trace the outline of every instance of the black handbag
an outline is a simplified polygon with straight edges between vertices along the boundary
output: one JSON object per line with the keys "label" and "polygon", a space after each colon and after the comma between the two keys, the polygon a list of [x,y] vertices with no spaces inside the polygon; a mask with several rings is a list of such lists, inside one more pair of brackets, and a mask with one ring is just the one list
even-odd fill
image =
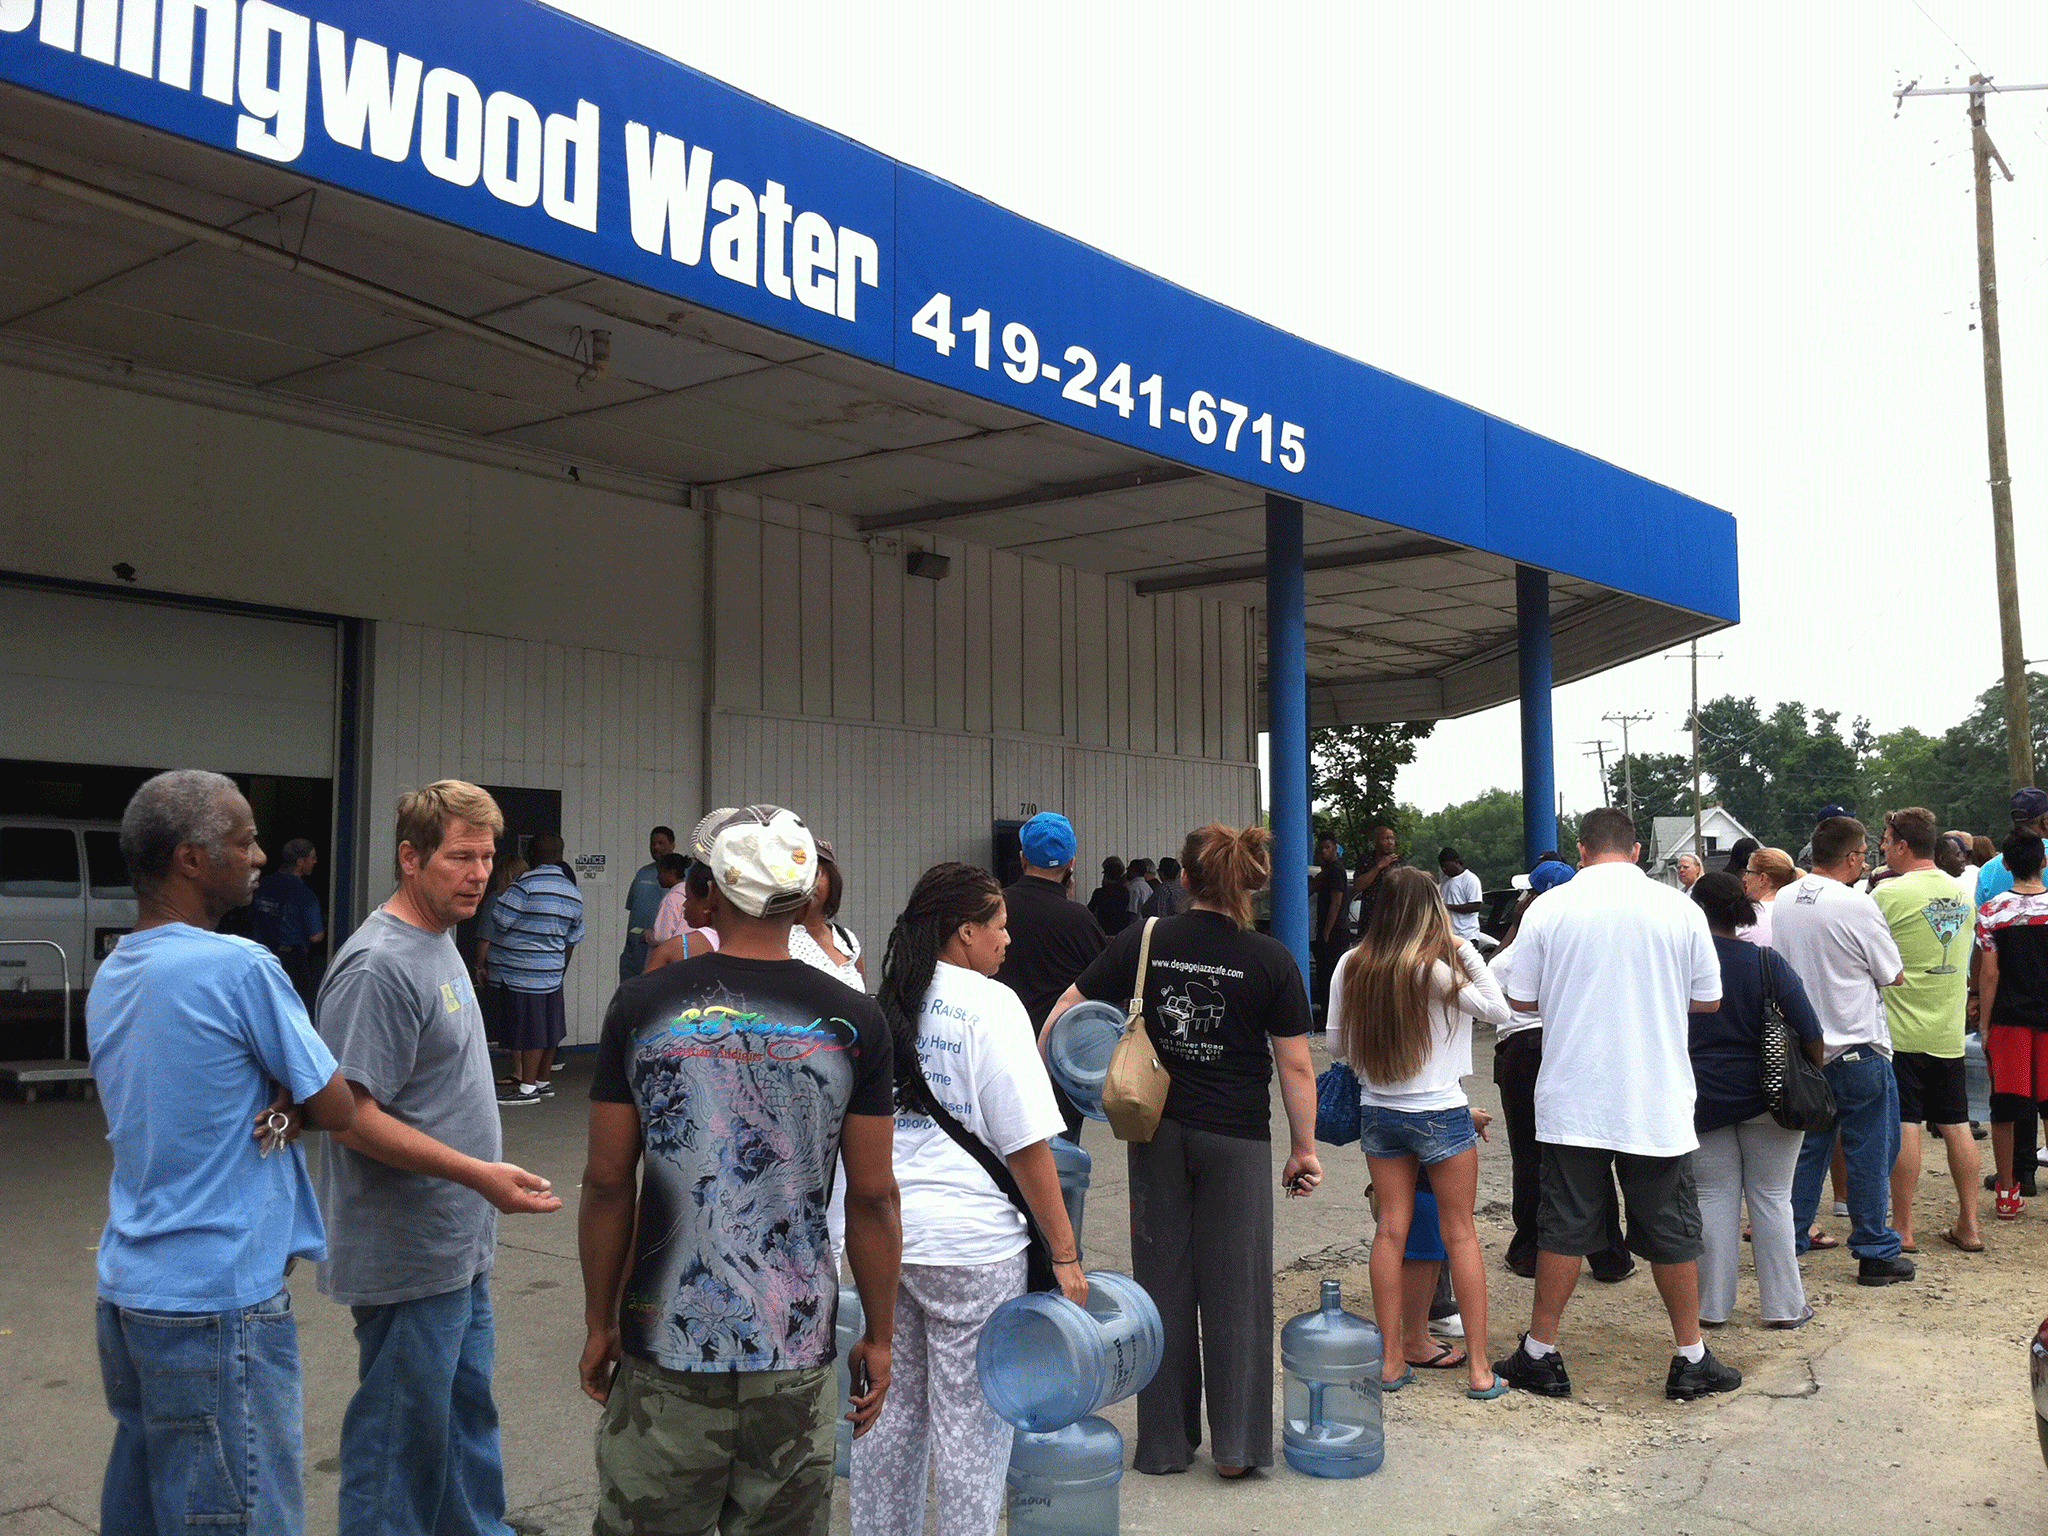
{"label": "black handbag", "polygon": [[1810,1133],[1827,1133],[1836,1129],[1838,1113],[1834,1095],[1821,1070],[1810,1061],[1797,1034],[1786,1021],[1777,996],[1774,953],[1767,947],[1759,946],[1763,989],[1760,1041],[1760,1080],[1765,1104],[1776,1123],[1785,1128]]}

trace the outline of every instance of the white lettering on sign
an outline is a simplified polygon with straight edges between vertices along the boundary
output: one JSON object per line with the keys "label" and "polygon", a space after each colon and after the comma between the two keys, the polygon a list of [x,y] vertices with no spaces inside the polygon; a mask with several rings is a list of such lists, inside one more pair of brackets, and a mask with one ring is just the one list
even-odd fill
{"label": "white lettering on sign", "polygon": [[759,193],[731,177],[713,180],[714,152],[702,144],[692,145],[635,121],[624,125],[631,237],[642,249],[693,267],[701,261],[707,242],[706,222],[713,211],[723,215],[708,231],[711,269],[721,277],[850,321],[857,320],[858,288],[879,288],[880,249],[874,237],[833,222],[814,210],[795,211],[783,183],[768,179]]}
{"label": "white lettering on sign", "polygon": [[[238,107],[233,144],[244,153],[287,165],[303,155],[316,68],[322,131],[337,146],[418,168],[455,187],[480,189],[499,201],[593,233],[599,229],[603,115],[595,102],[578,98],[572,112],[554,111],[445,65],[437,65],[267,0],[0,0],[0,33],[36,32],[40,43],[188,92],[195,87],[209,100]],[[848,322],[857,321],[859,290],[881,288],[878,239],[795,202],[783,180],[764,178],[758,187],[714,174],[715,151],[631,121],[624,124],[629,229],[639,248],[696,267],[708,249],[716,275]]]}
{"label": "white lettering on sign", "polygon": [[[1148,403],[1148,426],[1161,429],[1166,386],[1163,376],[1155,372],[1132,388],[1133,364],[1119,360],[1104,374],[1095,351],[1078,344],[1067,347],[1061,357],[1074,371],[1066,377],[1060,396],[1090,410],[1106,404],[1129,420],[1141,398]],[[1239,453],[1242,431],[1249,423],[1262,464],[1275,461],[1274,419],[1270,410],[1253,417],[1252,406],[1198,388],[1163,414],[1176,425],[1185,425],[1194,442],[1206,446],[1219,444],[1225,453]],[[1002,372],[1020,387],[1042,381],[1062,382],[1061,367],[1041,360],[1041,344],[1031,327],[1017,320],[1001,326]],[[912,334],[931,343],[940,358],[950,358],[960,338],[954,328],[952,295],[937,291],[909,321]],[[989,309],[979,308],[959,322],[959,329],[974,337],[972,366],[985,372],[991,369],[990,334],[994,324]],[[1302,473],[1307,463],[1306,428],[1291,421],[1280,422],[1278,462],[1289,473]]]}

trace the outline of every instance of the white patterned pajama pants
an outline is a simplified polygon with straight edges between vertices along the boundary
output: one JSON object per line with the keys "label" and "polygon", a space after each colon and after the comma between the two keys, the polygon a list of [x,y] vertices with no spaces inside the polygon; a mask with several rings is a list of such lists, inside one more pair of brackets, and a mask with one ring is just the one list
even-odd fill
{"label": "white patterned pajama pants", "polygon": [[928,1470],[935,1461],[939,1536],[993,1536],[1000,1512],[1014,1431],[986,1403],[977,1375],[976,1352],[982,1324],[1001,1303],[1023,1292],[1026,1270],[1024,1253],[993,1264],[973,1266],[902,1265],[891,1354],[891,1384],[881,1415],[867,1433],[853,1442],[850,1493],[853,1536],[920,1536],[924,1530]]}

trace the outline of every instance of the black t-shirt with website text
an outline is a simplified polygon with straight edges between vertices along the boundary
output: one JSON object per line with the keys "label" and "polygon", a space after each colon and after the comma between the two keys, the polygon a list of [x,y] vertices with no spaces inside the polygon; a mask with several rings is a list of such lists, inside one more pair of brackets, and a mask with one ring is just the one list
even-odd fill
{"label": "black t-shirt with website text", "polygon": [[[1309,1002],[1299,969],[1285,946],[1266,936],[1242,928],[1219,912],[1198,911],[1160,920],[1154,928],[1144,992],[1144,1014],[1154,1046],[1172,1079],[1164,1114],[1191,1128],[1247,1139],[1269,1139],[1272,1059],[1268,1036],[1303,1036],[1310,1027]],[[1116,937],[1075,983],[1084,997],[1125,1004],[1135,980],[1143,924],[1134,924]]]}

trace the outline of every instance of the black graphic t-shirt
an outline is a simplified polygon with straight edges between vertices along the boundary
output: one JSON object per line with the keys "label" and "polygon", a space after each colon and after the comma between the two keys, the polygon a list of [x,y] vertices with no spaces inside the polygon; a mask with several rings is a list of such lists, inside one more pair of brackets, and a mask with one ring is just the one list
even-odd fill
{"label": "black graphic t-shirt", "polygon": [[[1269,1139],[1272,1060],[1268,1036],[1299,1036],[1310,1029],[1309,1003],[1300,973],[1286,947],[1266,936],[1242,929],[1219,912],[1198,911],[1160,920],[1154,929],[1144,993],[1144,1011],[1151,1038],[1172,1079],[1164,1115],[1192,1128],[1248,1139]],[[1074,984],[1085,998],[1125,1004],[1135,980],[1143,924],[1134,924],[1116,937]]]}
{"label": "black graphic t-shirt", "polygon": [[644,1162],[633,1257],[621,1311],[621,1347],[630,1354],[683,1371],[784,1370],[817,1367],[832,1360],[837,1281],[825,1217],[845,1114],[894,1115],[891,1047],[885,1019],[873,1000],[799,960],[752,960],[713,952],[631,979],[616,992],[604,1025],[591,1092],[593,1101],[634,1104],[641,1122]]}

